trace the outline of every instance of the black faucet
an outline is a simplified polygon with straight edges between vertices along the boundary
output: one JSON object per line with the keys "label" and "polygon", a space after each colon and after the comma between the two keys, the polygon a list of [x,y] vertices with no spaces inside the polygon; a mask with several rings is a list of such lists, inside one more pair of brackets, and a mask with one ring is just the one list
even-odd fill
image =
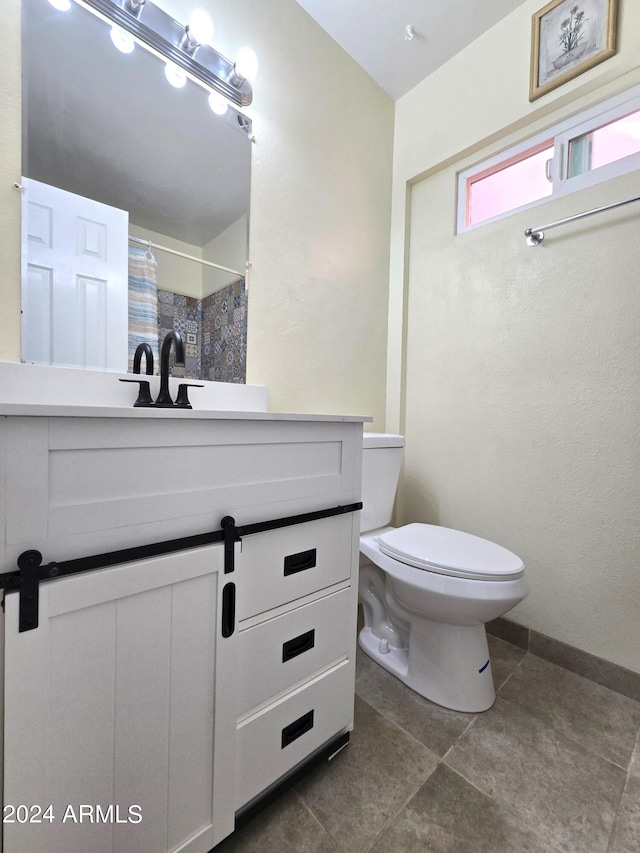
{"label": "black faucet", "polygon": [[162,345],[160,360],[160,391],[155,403],[156,407],[171,407],[174,405],[173,400],[169,392],[169,360],[172,342],[175,344],[176,360],[176,364],[184,364],[185,356],[185,351],[182,337],[179,332],[172,330],[167,333]]}
{"label": "black faucet", "polygon": [[141,362],[141,358],[143,353],[145,354],[146,370],[146,375],[153,375],[154,365],[153,351],[150,345],[146,342],[138,345],[135,352],[133,360],[133,368],[132,372],[135,374],[140,374]]}

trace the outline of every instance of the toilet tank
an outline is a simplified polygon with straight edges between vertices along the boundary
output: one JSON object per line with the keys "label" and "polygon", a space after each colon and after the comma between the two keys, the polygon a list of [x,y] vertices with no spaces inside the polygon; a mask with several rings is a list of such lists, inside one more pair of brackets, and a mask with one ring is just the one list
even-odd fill
{"label": "toilet tank", "polygon": [[360,530],[364,532],[386,526],[391,522],[396,491],[405,441],[403,436],[394,434],[364,433],[363,438],[362,509]]}

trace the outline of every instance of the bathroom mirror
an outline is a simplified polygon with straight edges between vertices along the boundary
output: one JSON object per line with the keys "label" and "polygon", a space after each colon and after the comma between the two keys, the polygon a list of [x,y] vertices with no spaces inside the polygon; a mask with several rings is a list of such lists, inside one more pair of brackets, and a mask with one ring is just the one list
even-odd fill
{"label": "bathroom mirror", "polygon": [[[52,278],[39,250],[49,238],[59,248],[63,242],[66,205],[79,202],[77,220],[83,222],[83,252],[126,257],[129,297],[132,281],[156,278],[160,339],[171,327],[181,331],[187,345],[186,376],[243,383],[246,363],[246,299],[244,273],[247,256],[251,148],[249,120],[230,107],[222,117],[209,109],[208,92],[188,79],[182,88],[174,88],[167,79],[163,60],[137,45],[131,53],[121,53],[113,44],[110,25],[74,2],[66,13],[57,10],[46,0],[23,0],[23,354],[23,361],[98,367],[104,351],[117,348],[116,365],[104,364],[105,369],[127,369],[126,342],[122,344],[122,308],[113,309],[95,283],[102,278],[90,270],[64,283],[69,291],[89,281],[81,300],[85,314],[109,316],[105,332],[66,330],[64,324],[84,322],[66,294],[56,312],[51,307]],[[108,228],[91,203],[113,209],[118,225]],[[56,329],[60,338],[75,342],[56,356],[51,357]],[[76,338],[93,342],[75,364]],[[71,251],[76,251],[81,238],[73,234]],[[105,239],[116,241],[115,247],[102,245]],[[118,313],[120,327],[110,318]],[[124,335],[133,327],[128,318]],[[25,313],[32,324],[25,330]],[[24,212],[30,199],[32,214]],[[63,268],[68,260],[55,260]],[[182,253],[171,254],[160,247]]]}

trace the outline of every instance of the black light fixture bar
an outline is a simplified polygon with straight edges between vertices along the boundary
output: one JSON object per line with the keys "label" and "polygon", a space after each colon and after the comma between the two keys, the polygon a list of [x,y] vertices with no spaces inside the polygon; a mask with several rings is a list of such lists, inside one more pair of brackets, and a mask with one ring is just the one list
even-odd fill
{"label": "black light fixture bar", "polygon": [[130,11],[126,0],[82,0],[82,4],[94,9],[104,17],[152,48],[161,55],[241,108],[251,104],[253,95],[250,81],[237,75],[234,64],[211,46],[203,44],[199,46],[195,58],[180,48],[185,32],[185,27],[148,0],[134,12]]}

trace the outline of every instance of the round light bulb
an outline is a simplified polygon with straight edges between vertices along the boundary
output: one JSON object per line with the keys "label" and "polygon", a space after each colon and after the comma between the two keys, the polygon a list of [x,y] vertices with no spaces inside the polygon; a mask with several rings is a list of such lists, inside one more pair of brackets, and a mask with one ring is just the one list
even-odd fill
{"label": "round light bulb", "polygon": [[59,11],[68,11],[71,7],[71,0],[49,0],[50,4]]}
{"label": "round light bulb", "polygon": [[191,39],[199,44],[210,44],[213,38],[213,24],[208,14],[202,9],[196,9],[189,18],[188,26]]}
{"label": "round light bulb", "polygon": [[173,63],[167,62],[165,68],[165,75],[168,82],[175,88],[182,88],[186,84],[187,76],[185,72]]}
{"label": "round light bulb", "polygon": [[209,95],[208,101],[210,109],[217,115],[223,115],[227,112],[228,105],[224,98],[219,94],[214,92]]}
{"label": "round light bulb", "polygon": [[135,41],[132,35],[131,35],[120,28],[115,26],[111,28],[110,35],[113,44],[119,51],[125,54],[131,53],[135,47]]}
{"label": "round light bulb", "polygon": [[258,69],[258,60],[254,51],[247,47],[242,47],[238,52],[235,63],[236,72],[241,76],[248,79],[252,79],[256,76]]}

